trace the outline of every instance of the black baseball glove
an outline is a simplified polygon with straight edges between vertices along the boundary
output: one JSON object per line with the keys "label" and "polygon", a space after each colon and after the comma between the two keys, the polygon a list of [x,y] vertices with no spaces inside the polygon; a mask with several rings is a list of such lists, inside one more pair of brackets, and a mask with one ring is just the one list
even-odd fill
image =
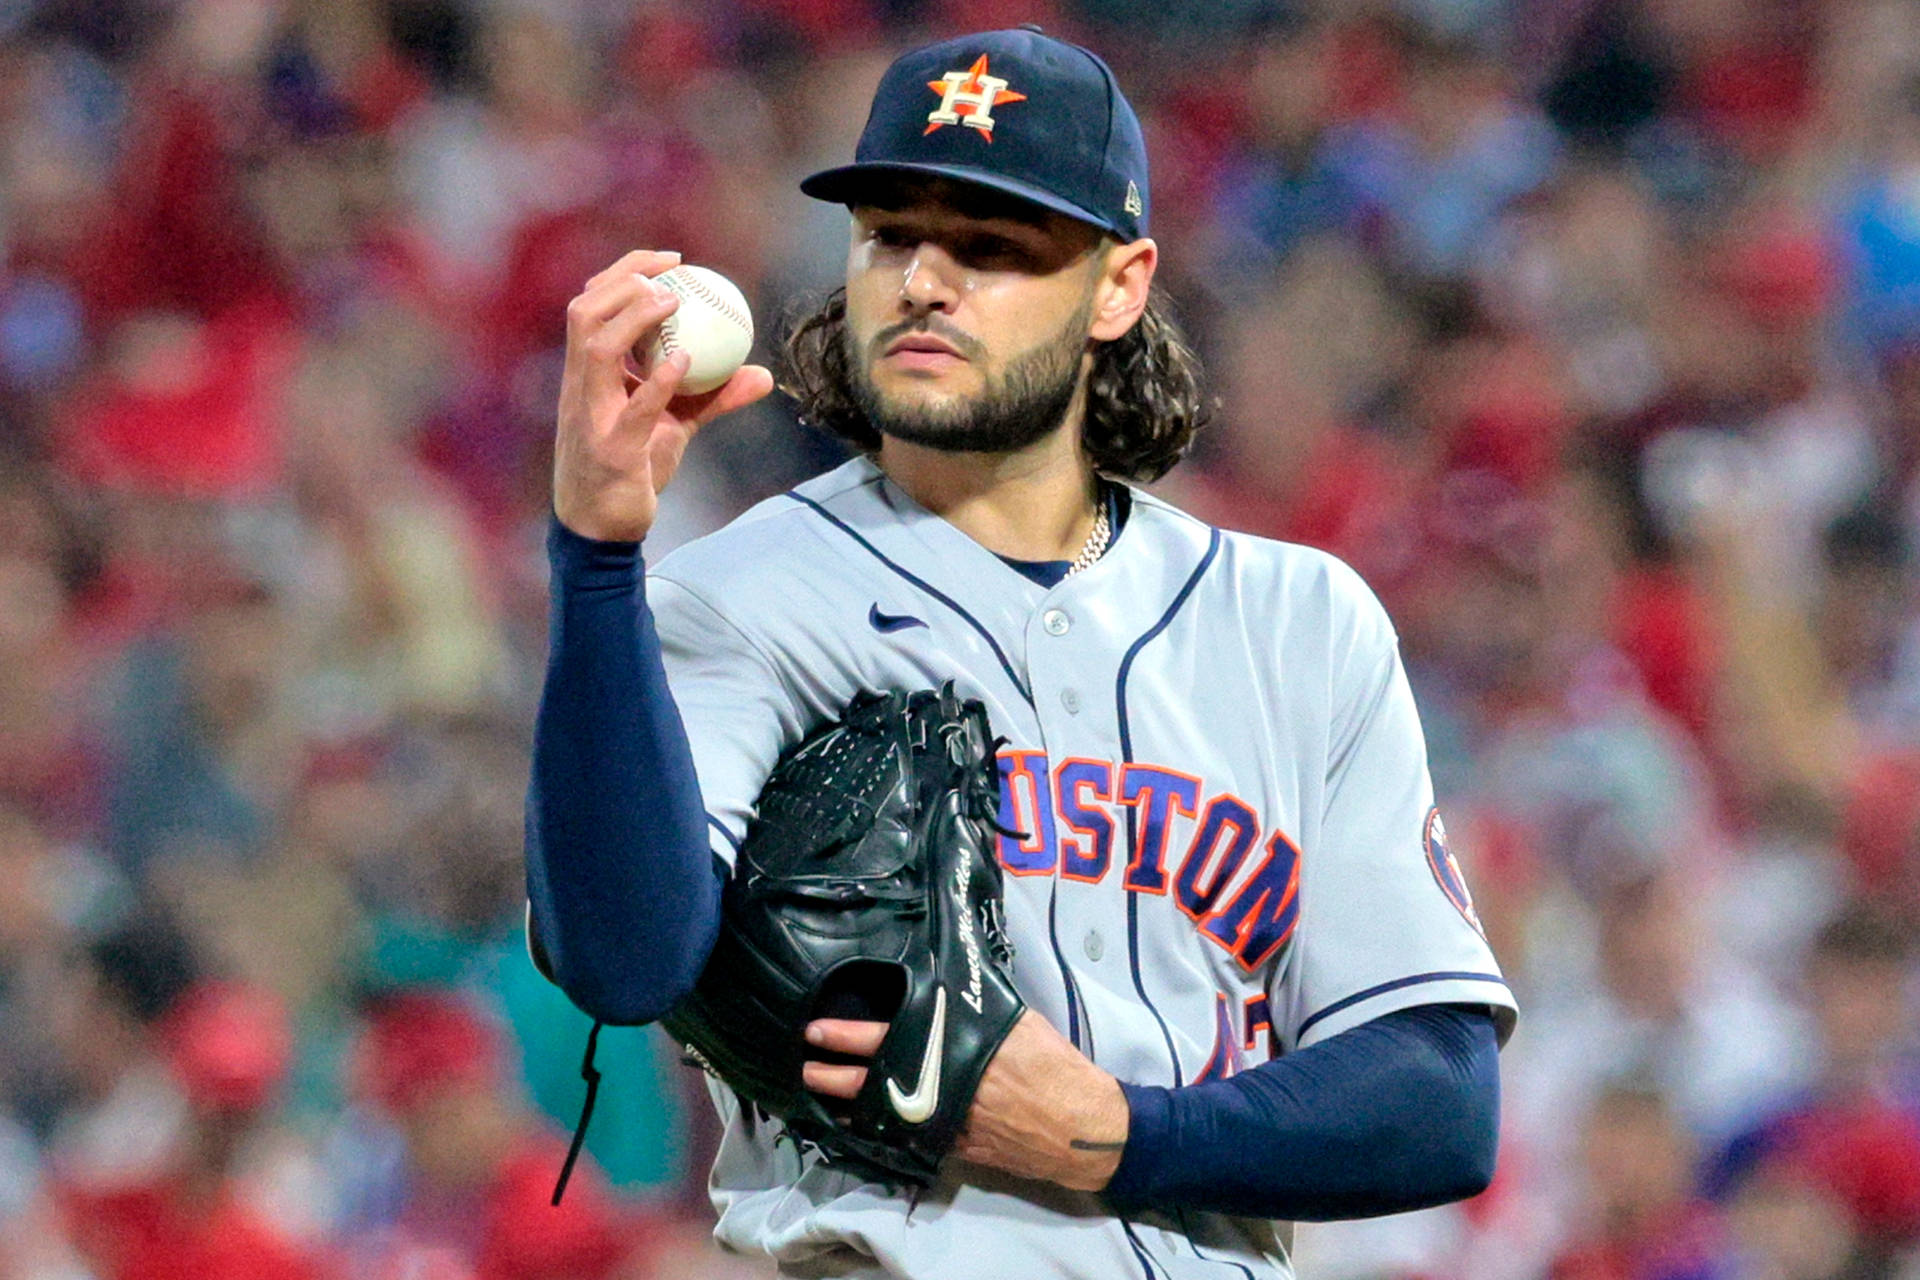
{"label": "black baseball glove", "polygon": [[[662,1021],[696,1062],[730,1086],[746,1104],[783,1121],[792,1137],[884,1181],[928,1184],[961,1129],[987,1064],[1025,1007],[1005,969],[1011,955],[1001,916],[1002,875],[993,850],[999,801],[995,745],[982,704],[958,699],[949,683],[941,691],[859,695],[839,721],[819,729],[781,758],[759,798],[758,809],[723,891],[720,937],[694,992]],[[849,1102],[813,1093],[801,1082],[804,1061],[834,1059],[803,1041],[804,1026],[816,1017],[862,1018],[892,1023],[857,1097]]]}

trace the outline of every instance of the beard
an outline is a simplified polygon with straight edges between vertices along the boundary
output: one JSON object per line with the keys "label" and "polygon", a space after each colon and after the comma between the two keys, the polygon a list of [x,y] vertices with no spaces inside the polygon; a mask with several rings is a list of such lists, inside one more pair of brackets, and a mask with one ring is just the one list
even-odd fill
{"label": "beard", "polygon": [[[870,366],[850,328],[842,331],[853,399],[869,423],[879,434],[948,453],[1012,453],[1032,446],[1060,427],[1079,389],[1082,358],[1087,344],[1086,325],[1092,298],[1055,337],[1015,358],[974,397],[933,404],[899,404],[890,402],[872,380]],[[956,346],[964,357],[976,362],[985,351],[978,342],[943,325],[918,322],[885,328],[868,346],[877,352],[906,332],[933,331]]]}

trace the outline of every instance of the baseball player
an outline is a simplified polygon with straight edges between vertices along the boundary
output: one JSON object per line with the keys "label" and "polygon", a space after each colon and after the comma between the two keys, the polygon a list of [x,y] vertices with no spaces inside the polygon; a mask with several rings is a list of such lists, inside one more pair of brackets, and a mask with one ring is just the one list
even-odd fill
{"label": "baseball player", "polygon": [[[634,380],[621,361],[676,305],[650,282],[676,255],[634,252],[594,279],[570,306],[555,474],[553,648],[539,715],[529,810],[530,937],[545,968],[581,1007],[606,1022],[656,1020],[690,989],[716,936],[720,872],[746,833],[756,798],[780,754],[863,690],[932,688],[949,679],[986,705],[1001,747],[1000,848],[1015,982],[1029,1007],[987,1066],[959,1145],[931,1189],[910,1196],[829,1164],[714,1089],[727,1129],[710,1181],[723,1246],[770,1256],[793,1277],[1289,1277],[1283,1221],[1391,1213],[1475,1194],[1492,1177],[1499,1043],[1515,1014],[1433,805],[1421,731],[1387,616],[1354,572],[1317,551],[1211,528],[1132,486],[1172,467],[1202,416],[1193,358],[1154,299],[1147,163],[1138,121],[1106,65],[1088,51],[1022,28],[963,37],[907,53],[882,78],[853,164],[811,176],[801,190],[851,210],[847,283],[788,343],[788,379],[805,415],[854,444],[859,456],[642,570],[641,545],[688,438],[707,421],[767,394],[772,375],[752,366],[704,397],[676,396],[680,356]],[[809,1025],[808,1086],[837,1098],[855,1095],[886,1024],[825,1018]]]}

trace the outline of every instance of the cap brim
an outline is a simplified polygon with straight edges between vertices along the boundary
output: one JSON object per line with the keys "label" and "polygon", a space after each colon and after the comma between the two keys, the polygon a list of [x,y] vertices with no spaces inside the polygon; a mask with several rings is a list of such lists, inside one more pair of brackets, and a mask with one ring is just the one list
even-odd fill
{"label": "cap brim", "polygon": [[1080,220],[1115,235],[1125,234],[1109,221],[1076,204],[1035,185],[1017,179],[984,173],[971,167],[894,162],[863,162],[830,169],[810,175],[799,184],[803,194],[818,200],[849,205],[858,204],[879,178],[911,176],[939,177],[1008,194],[1045,209]]}

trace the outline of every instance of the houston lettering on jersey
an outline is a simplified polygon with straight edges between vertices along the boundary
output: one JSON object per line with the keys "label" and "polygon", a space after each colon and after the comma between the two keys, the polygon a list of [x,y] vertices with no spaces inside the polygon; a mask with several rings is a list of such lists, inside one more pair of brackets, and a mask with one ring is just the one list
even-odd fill
{"label": "houston lettering on jersey", "polygon": [[[1229,952],[1248,973],[1265,965],[1289,939],[1297,922],[1300,851],[1278,827],[1262,840],[1263,823],[1251,805],[1228,792],[1208,796],[1201,778],[1156,764],[1069,758],[1051,767],[1043,750],[1011,749],[1000,752],[1001,795],[1000,826],[1013,834],[999,836],[998,859],[1011,875],[1052,875],[1097,884],[1111,875],[1116,828],[1123,823],[1132,837],[1120,884],[1130,892],[1171,896],[1202,935]],[[1193,837],[1180,848],[1173,844],[1176,816],[1192,824]],[[1228,894],[1248,862],[1257,859],[1254,871]]]}

